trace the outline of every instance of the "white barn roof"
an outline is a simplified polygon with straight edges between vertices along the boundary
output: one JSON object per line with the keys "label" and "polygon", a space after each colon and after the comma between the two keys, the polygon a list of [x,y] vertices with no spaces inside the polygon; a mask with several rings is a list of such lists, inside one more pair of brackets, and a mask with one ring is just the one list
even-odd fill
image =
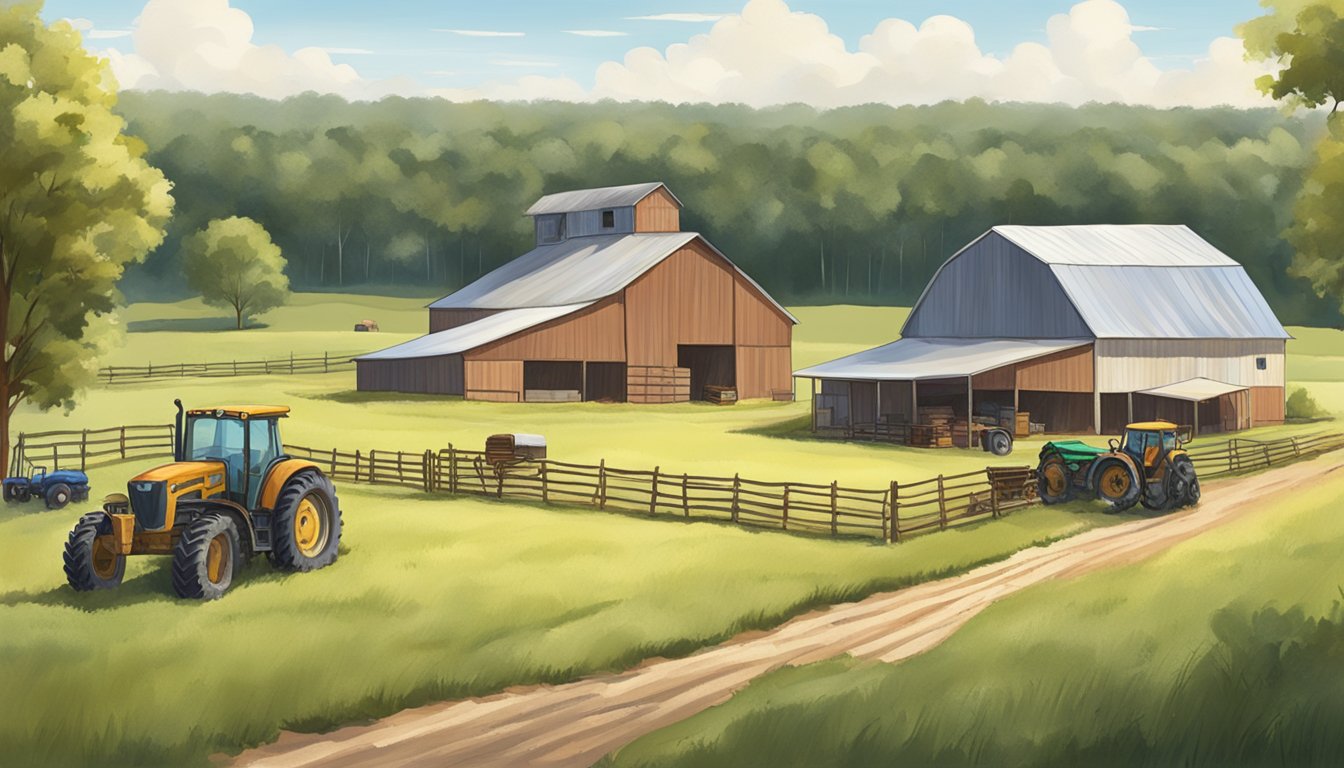
{"label": "white barn roof", "polygon": [[[541,198],[528,209],[525,215],[531,216],[634,206],[657,189],[666,187],[662,182],[651,182],[638,184],[571,191],[547,195]],[[681,205],[679,200],[667,189],[668,194]]]}
{"label": "white barn roof", "polygon": [[593,302],[618,293],[678,250],[697,240],[721,258],[795,324],[797,320],[753,280],[697,233],[676,232],[614,235],[579,238],[539,247],[505,264],[451,295],[431,304],[432,309],[470,308],[487,309],[562,306]]}
{"label": "white barn roof", "polygon": [[354,358],[360,361],[391,360],[442,356],[461,353],[570,314],[591,306],[592,301],[568,306],[525,308],[503,311],[454,328],[429,334],[395,346]]}
{"label": "white barn roof", "polygon": [[796,377],[850,380],[924,380],[971,376],[1012,364],[1087,345],[1089,340],[1060,340],[1056,341],[939,339],[907,338],[795,372]]}

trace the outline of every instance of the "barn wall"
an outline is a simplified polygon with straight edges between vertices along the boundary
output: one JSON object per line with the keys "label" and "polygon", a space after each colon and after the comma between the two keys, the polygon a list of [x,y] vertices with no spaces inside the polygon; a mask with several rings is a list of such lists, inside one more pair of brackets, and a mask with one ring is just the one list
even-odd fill
{"label": "barn wall", "polygon": [[625,289],[627,352],[630,366],[677,366],[677,344],[733,344],[733,296],[732,277],[724,266],[702,245],[693,243],[677,251]]}
{"label": "barn wall", "polygon": [[[1160,339],[1156,340],[1097,340],[1096,372],[1098,389],[1103,392],[1139,391],[1200,377],[1235,385],[1255,387],[1283,387],[1285,381],[1284,364],[1285,344],[1283,340]],[[1267,370],[1257,370],[1256,360],[1261,357],[1266,359]]]}
{"label": "barn wall", "polygon": [[792,392],[793,383],[791,373],[791,350],[788,346],[776,347],[757,347],[739,346],[736,351],[737,386],[741,399],[774,397],[775,393]]}
{"label": "barn wall", "polygon": [[523,364],[520,360],[512,361],[466,360],[464,368],[465,372],[465,395],[467,399],[503,402],[518,402],[522,401],[523,379]]}
{"label": "barn wall", "polygon": [[972,380],[972,387],[976,390],[1013,390],[1016,377],[1016,366],[1008,365],[984,373],[973,375]]}
{"label": "barn wall", "polygon": [[466,356],[469,361],[504,360],[581,360],[607,362],[620,362],[625,360],[624,313],[620,296],[606,299],[591,307],[468,352]]}
{"label": "barn wall", "polygon": [[431,308],[429,314],[429,332],[433,333],[461,326],[494,314],[500,311],[495,309],[437,309]]}
{"label": "barn wall", "polygon": [[735,282],[735,336],[738,344],[753,346],[790,346],[792,337],[793,323],[776,309],[771,302],[745,280],[739,277]]}
{"label": "barn wall", "polygon": [[1255,425],[1280,424],[1285,420],[1285,387],[1251,387],[1251,416]]}
{"label": "barn wall", "polygon": [[[566,239],[582,237],[636,232],[636,216],[634,207],[618,207],[612,208],[568,213],[566,223]],[[604,229],[601,225],[601,210],[610,210],[614,212],[614,227]]]}
{"label": "barn wall", "polygon": [[1093,393],[1094,374],[1092,350],[1089,345],[1075,350],[1068,350],[1022,363],[1017,366],[1017,389],[1056,392]]}
{"label": "barn wall", "polygon": [[995,338],[1051,339],[1056,338],[1088,338],[1093,335],[1048,267],[1022,249],[992,232],[965,249],[942,267],[911,314],[901,334],[906,337]]}
{"label": "barn wall", "polygon": [[666,189],[659,188],[637,204],[634,209],[634,232],[680,232],[679,208],[674,198]]}
{"label": "barn wall", "polygon": [[461,355],[448,355],[439,357],[357,361],[357,389],[361,391],[388,391],[431,394],[462,395],[464,391],[464,361]]}

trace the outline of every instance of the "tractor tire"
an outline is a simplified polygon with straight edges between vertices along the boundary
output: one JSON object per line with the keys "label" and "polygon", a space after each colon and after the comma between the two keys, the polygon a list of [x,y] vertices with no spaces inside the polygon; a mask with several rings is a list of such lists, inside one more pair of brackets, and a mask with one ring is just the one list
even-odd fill
{"label": "tractor tire", "polygon": [[1165,484],[1154,484],[1149,485],[1142,494],[1141,501],[1144,508],[1156,512],[1168,512],[1176,506],[1174,496],[1170,493]]}
{"label": "tractor tire", "polygon": [[330,565],[337,559],[342,527],[342,517],[333,483],[321,472],[310,470],[291,478],[278,496],[272,520],[272,535],[273,547],[269,557],[278,568],[291,571],[310,571]]}
{"label": "tractor tire", "polygon": [[1119,459],[1111,458],[1102,460],[1093,473],[1093,484],[1097,497],[1109,505],[1109,512],[1115,513],[1127,510],[1139,502],[1143,494],[1141,485],[1129,466]]}
{"label": "tractor tire", "polygon": [[27,486],[21,486],[15,490],[15,495],[14,500],[20,503],[24,503],[30,500],[31,496],[31,489]]}
{"label": "tractor tire", "polygon": [[10,484],[5,484],[3,487],[3,500],[7,503],[12,503],[17,502],[18,491],[17,486]]}
{"label": "tractor tire", "polygon": [[1042,461],[1037,470],[1037,488],[1038,496],[1044,504],[1049,505],[1063,503],[1072,499],[1074,495],[1073,474],[1061,456],[1053,455]]}
{"label": "tractor tire", "polygon": [[987,450],[995,456],[1006,456],[1012,453],[1013,447],[1013,438],[1009,433],[1003,430],[993,430],[984,434],[982,439],[987,441]]}
{"label": "tractor tire", "polygon": [[1172,470],[1173,474],[1172,495],[1175,507],[1193,506],[1199,503],[1201,494],[1200,484],[1193,463],[1188,456],[1179,456],[1174,460]]}
{"label": "tractor tire", "polygon": [[111,528],[105,512],[94,512],[82,516],[70,533],[64,548],[64,569],[69,585],[78,592],[117,588],[121,584],[124,576],[126,557],[111,550]]}
{"label": "tractor tire", "polygon": [[236,522],[230,515],[216,513],[203,513],[193,519],[182,534],[174,548],[172,568],[172,580],[175,592],[184,599],[212,600],[223,596],[231,586],[241,563],[240,537]]}
{"label": "tractor tire", "polygon": [[48,487],[44,495],[46,506],[49,510],[56,510],[61,509],[68,505],[73,497],[73,493],[69,485],[62,483],[56,483]]}

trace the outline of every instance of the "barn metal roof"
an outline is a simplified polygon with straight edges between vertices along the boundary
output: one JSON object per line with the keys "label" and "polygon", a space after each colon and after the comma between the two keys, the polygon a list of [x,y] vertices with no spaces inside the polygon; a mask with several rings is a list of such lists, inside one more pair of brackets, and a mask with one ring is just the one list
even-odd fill
{"label": "barn metal roof", "polygon": [[[646,183],[562,192],[542,197],[527,210],[525,215],[531,216],[633,206],[658,189],[666,186],[661,182]],[[681,201],[668,190],[668,194],[681,206]]]}
{"label": "barn metal roof", "polygon": [[1239,265],[1184,225],[1078,225],[1045,227],[1023,226],[997,226],[992,230],[1030,253],[1040,260],[1051,265],[1190,267],[1214,266],[1235,267]]}
{"label": "barn metal roof", "polygon": [[1012,340],[908,338],[794,372],[795,377],[852,380],[923,380],[971,376],[1012,364],[1087,345],[1089,340]]}
{"label": "barn metal roof", "polygon": [[590,306],[593,301],[562,306],[526,308],[503,311],[455,328],[429,334],[405,343],[354,358],[360,361],[387,360],[433,357],[458,354],[576,312]]}
{"label": "barn metal roof", "polygon": [[590,303],[617,293],[679,249],[697,240],[720,257],[761,293],[775,307],[793,322],[798,321],[750,277],[706,240],[693,232],[607,235],[579,238],[539,247],[505,264],[451,295],[428,305],[434,309],[459,308],[505,309],[572,305],[585,302]]}
{"label": "barn metal roof", "polygon": [[1144,394],[1177,399],[1193,402],[1201,402],[1229,394],[1249,389],[1249,387],[1229,384],[1205,378],[1194,378],[1184,381],[1142,391],[1140,394]]}

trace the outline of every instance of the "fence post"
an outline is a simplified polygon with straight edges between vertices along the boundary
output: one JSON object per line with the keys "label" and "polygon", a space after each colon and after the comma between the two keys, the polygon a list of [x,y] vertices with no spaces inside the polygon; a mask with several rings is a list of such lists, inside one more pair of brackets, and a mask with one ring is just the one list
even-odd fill
{"label": "fence post", "polygon": [[333,448],[331,452],[331,477],[335,480],[337,473],[337,449]]}
{"label": "fence post", "polygon": [[83,428],[81,435],[80,454],[80,470],[84,472],[87,468],[86,464],[87,460],[87,446],[88,430]]}
{"label": "fence post", "polygon": [[1265,462],[1265,467],[1268,468],[1272,466],[1272,463],[1269,452],[1269,447],[1267,443],[1261,445],[1263,457]]}
{"label": "fence post", "polygon": [[543,461],[540,464],[540,474],[542,497],[543,503],[549,504],[549,498],[547,476],[547,462]]}
{"label": "fence post", "polygon": [[449,455],[449,492],[456,494],[458,489],[457,486],[457,457],[456,452],[451,442],[448,447]]}
{"label": "fence post", "polygon": [[1301,458],[1301,452],[1297,436],[1293,436],[1291,439],[1295,458]]}
{"label": "fence post", "polygon": [[354,465],[354,482],[359,482],[360,478],[360,471],[361,453],[359,449],[355,450]]}
{"label": "fence post", "polygon": [[890,484],[890,532],[891,540],[899,543],[901,540],[901,534],[899,522],[899,483],[893,480]]}
{"label": "fence post", "polygon": [[598,501],[599,509],[605,510],[607,499],[607,483],[605,463],[605,459],[600,459],[599,468],[598,491]]}
{"label": "fence post", "polygon": [[324,350],[323,359],[324,369],[324,373],[329,373],[329,369],[328,352]]}
{"label": "fence post", "polygon": [[831,512],[831,531],[832,535],[838,534],[838,481],[833,481],[831,485],[831,496],[830,500]]}
{"label": "fence post", "polygon": [[237,377],[238,373],[237,361],[236,359],[232,361],[233,376]]}
{"label": "fence post", "polygon": [[739,520],[739,510],[740,488],[741,484],[740,479],[740,474],[735,474],[733,482],[731,505],[731,521],[736,524]]}
{"label": "fence post", "polygon": [[657,503],[659,495],[659,483],[660,467],[655,466],[652,476],[649,515],[655,515],[657,511]]}
{"label": "fence post", "polygon": [[945,530],[947,525],[947,519],[944,484],[944,476],[940,474],[937,480],[938,497],[940,526],[940,530]]}
{"label": "fence post", "polygon": [[369,481],[371,484],[376,483],[377,479],[376,472],[377,472],[376,461],[376,449],[371,449],[368,459],[369,477]]}
{"label": "fence post", "polygon": [[782,530],[787,530],[787,526],[789,518],[789,502],[791,487],[790,485],[786,483],[783,490],[782,507]]}
{"label": "fence post", "polygon": [[399,483],[404,482],[403,455],[402,451],[397,451],[397,469],[398,481]]}
{"label": "fence post", "polygon": [[[119,440],[120,458],[124,460],[126,457],[126,428],[124,425],[120,427],[119,433]],[[171,427],[170,430],[170,440],[175,442],[176,438]]]}
{"label": "fence post", "polygon": [[294,367],[294,354],[291,350],[289,361],[290,365],[289,372],[292,376],[295,372]]}
{"label": "fence post", "polygon": [[690,514],[690,507],[688,495],[688,475],[684,473],[682,481],[682,499],[684,516],[689,518]]}
{"label": "fence post", "polygon": [[52,454],[52,470],[59,470],[59,459],[58,446],[54,444],[51,446]]}
{"label": "fence post", "polygon": [[986,468],[986,472],[990,488],[991,515],[995,519],[1000,518],[999,501],[999,492],[995,482],[994,476],[990,468]]}

